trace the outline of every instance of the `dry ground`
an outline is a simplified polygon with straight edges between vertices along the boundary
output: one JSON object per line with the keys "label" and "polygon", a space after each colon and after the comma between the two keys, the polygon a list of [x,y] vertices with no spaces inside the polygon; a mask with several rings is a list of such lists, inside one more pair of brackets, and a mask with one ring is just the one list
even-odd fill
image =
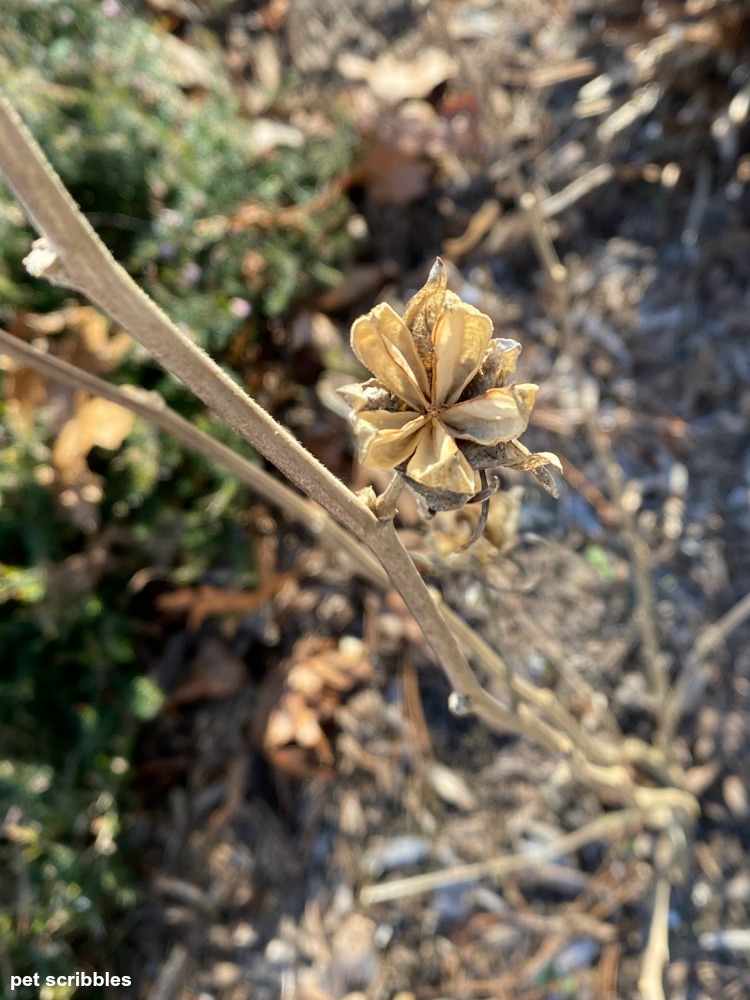
{"label": "dry ground", "polygon": [[[256,358],[256,372],[297,382],[293,392],[265,400],[337,473],[359,487],[373,480],[352,462],[345,421],[330,403],[333,376],[321,360],[328,337],[345,342],[349,321],[379,298],[402,304],[439,253],[451,264],[452,286],[524,345],[520,378],[542,386],[528,446],[560,453],[567,471],[556,503],[530,479],[507,475],[485,539],[467,553],[453,554],[468,530],[465,513],[424,524],[407,496],[402,501],[400,528],[422,571],[523,677],[551,691],[600,740],[607,709],[625,733],[654,739],[664,711],[649,678],[648,622],[671,682],[695,667],[672,749],[700,802],[700,817],[684,848],[670,903],[666,997],[739,998],[750,994],[749,631],[740,619],[698,660],[690,655],[697,638],[750,591],[750,284],[749,5],[742,3],[538,2],[416,3],[394,0],[302,0],[236,8],[227,52],[251,113],[273,117],[261,84],[276,72],[298,72],[297,115],[329,125],[335,107],[356,118],[367,150],[347,183],[360,256],[339,297],[316,304],[289,329],[285,348]],[[171,704],[141,735],[132,840],[150,900],[136,915],[129,946],[142,998],[321,999],[344,997],[633,998],[651,919],[660,838],[642,826],[535,860],[537,850],[613,809],[617,802],[573,779],[560,756],[447,711],[449,687],[399,601],[353,578],[346,562],[260,504],[247,515],[270,583],[257,607],[229,615],[195,612],[195,591],[181,611],[156,592],[139,595],[157,625],[142,641]],[[439,888],[368,903],[367,887],[513,854],[529,862],[501,878],[466,877]],[[568,276],[558,287],[538,256],[532,224],[516,202],[523,189],[533,192]],[[654,591],[639,608],[634,548],[647,566]],[[327,679],[314,696],[299,695],[310,675]],[[268,741],[271,718],[284,734]]]}

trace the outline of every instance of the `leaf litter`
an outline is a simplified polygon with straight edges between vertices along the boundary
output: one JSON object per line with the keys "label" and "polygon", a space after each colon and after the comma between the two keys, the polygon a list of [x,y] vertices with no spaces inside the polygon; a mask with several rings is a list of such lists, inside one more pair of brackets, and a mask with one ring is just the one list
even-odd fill
{"label": "leaf litter", "polygon": [[[330,294],[329,311],[344,359],[348,321],[386,298],[399,313],[437,255],[462,262],[462,296],[492,318],[496,336],[524,342],[521,377],[543,385],[527,432],[529,444],[561,453],[566,480],[558,504],[508,470],[483,539],[468,554],[454,554],[474,513],[446,511],[425,528],[414,518],[401,529],[420,570],[521,675],[554,692],[592,733],[606,731],[608,712],[633,735],[650,736],[653,708],[641,668],[627,554],[613,521],[606,481],[584,434],[586,404],[576,390],[550,283],[534,258],[534,232],[516,206],[508,150],[533,185],[570,275],[569,319],[576,342],[584,344],[590,391],[612,441],[635,515],[652,554],[657,597],[653,612],[668,658],[675,667],[687,656],[697,635],[750,590],[750,368],[747,361],[747,85],[739,69],[750,17],[745,3],[563,5],[553,21],[546,4],[441,4],[437,20],[391,0],[266,5],[246,23],[250,42],[269,32],[309,84],[293,117],[323,115],[336,98],[362,114],[363,159],[343,182],[359,224],[360,301]],[[608,804],[569,780],[557,761],[519,739],[493,737],[479,723],[450,715],[446,683],[398,602],[370,591],[308,537],[265,510],[249,515],[250,531],[274,539],[274,569],[285,582],[277,591],[202,584],[154,601],[142,647],[171,701],[142,732],[135,784],[143,806],[133,826],[149,901],[133,931],[141,995],[220,998],[505,996],[515,998],[634,996],[648,920],[655,839],[646,831],[535,863],[535,852],[601,814]],[[665,995],[741,996],[750,989],[744,933],[750,913],[750,866],[746,833],[750,659],[745,628],[707,656],[674,744],[699,790],[703,814],[690,881],[675,892]],[[70,400],[58,430],[54,468],[80,490],[95,483],[85,459],[92,447],[115,447],[129,431],[125,419],[89,400]],[[284,352],[260,355],[257,376],[276,412],[313,440],[346,434],[344,421],[314,391],[291,384]],[[516,853],[529,867],[500,881],[469,882],[363,907],[362,886]],[[18,373],[12,399],[24,419],[48,402],[46,385]],[[92,319],[77,362],[108,371],[107,344]],[[378,477],[338,450],[330,450],[337,473],[361,485]],[[277,224],[251,205],[237,207],[237,225]],[[271,103],[257,81],[253,99],[265,114]],[[95,496],[83,519],[95,530]],[[402,90],[387,86],[395,65]]]}
{"label": "leaf litter", "polygon": [[[483,538],[469,554],[455,553],[477,514],[469,508],[439,514],[426,530],[407,517],[402,532],[418,566],[505,657],[514,671],[555,692],[592,733],[605,726],[608,711],[634,734],[648,735],[650,710],[627,583],[630,574],[603,475],[583,436],[585,402],[577,394],[548,285],[534,258],[532,231],[517,209],[503,149],[510,148],[540,189],[541,209],[567,256],[573,333],[585,346],[590,382],[654,554],[658,599],[654,611],[668,654],[678,662],[702,626],[748,589],[746,406],[750,375],[739,351],[745,268],[736,254],[716,250],[741,236],[741,97],[705,101],[720,47],[735,51],[725,32],[728,4],[709,4],[719,33],[676,41],[666,4],[641,17],[639,4],[577,21],[567,9],[554,25],[541,5],[440,5],[446,23],[409,16],[380,32],[365,3],[340,9],[336,31],[321,32],[335,6],[327,3],[306,20],[301,4],[287,14],[290,51],[304,73],[315,63],[320,96],[341,93],[358,115],[367,146],[344,184],[360,214],[362,263],[376,283],[327,295],[343,344],[346,322],[371,306],[379,281],[397,313],[423,281],[431,254],[462,261],[462,295],[491,317],[497,337],[523,341],[522,379],[542,384],[528,433],[530,445],[558,451],[569,474],[557,505],[509,471]],[[512,853],[529,854],[598,815],[603,803],[562,777],[555,762],[521,740],[492,738],[481,726],[449,715],[446,684],[398,603],[367,591],[306,539],[272,517],[280,569],[294,582],[268,604],[263,622],[251,614],[230,626],[229,645],[249,667],[248,695],[185,707],[191,753],[184,780],[207,774],[202,758],[224,761],[204,793],[205,802],[232,802],[209,839],[188,813],[178,822],[184,849],[171,863],[189,883],[224,895],[221,921],[185,916],[184,941],[196,948],[199,984],[220,997],[275,996],[285,981],[299,998],[483,996],[531,997],[633,995],[649,918],[649,881],[655,843],[650,834],[537,863],[498,884],[470,883],[365,907],[357,900],[362,885]],[[677,891],[666,996],[677,998],[693,974],[707,995],[740,995],[750,982],[741,948],[717,953],[712,935],[744,925],[750,896],[741,886],[750,868],[737,818],[745,808],[749,761],[725,730],[727,685],[745,693],[749,662],[736,638],[705,666],[704,705],[694,702],[678,738],[679,752],[710,768],[700,788],[706,819],[692,885]],[[340,636],[360,634],[370,668],[330,685],[313,665],[335,655]],[[722,139],[707,200],[695,186],[702,165],[687,154],[711,133]],[[158,869],[168,863],[163,825],[154,817],[143,826],[144,848]],[[378,96],[395,62],[414,70],[406,92]],[[440,74],[421,76],[419,53],[438,49]],[[731,711],[733,733],[747,731],[747,693]],[[364,467],[337,470],[361,486],[379,477]],[[256,761],[232,793],[236,759]],[[339,413],[322,390],[311,412]],[[729,911],[719,920],[728,885],[738,886]],[[221,615],[198,625],[209,633],[228,620]],[[194,996],[187,975],[172,995]],[[163,748],[177,735],[161,720]],[[463,128],[472,142],[452,149]],[[508,133],[499,146],[491,131]]]}

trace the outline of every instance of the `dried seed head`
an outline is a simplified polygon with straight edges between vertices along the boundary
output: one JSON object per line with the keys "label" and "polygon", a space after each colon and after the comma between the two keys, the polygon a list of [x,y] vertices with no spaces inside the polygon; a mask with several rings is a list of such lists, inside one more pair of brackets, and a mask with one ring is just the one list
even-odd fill
{"label": "dried seed head", "polygon": [[447,289],[447,274],[441,259],[437,260],[424,287],[409,301],[402,318],[387,304],[380,304],[352,325],[351,346],[361,362],[376,378],[338,390],[352,408],[351,419],[361,462],[380,468],[395,468],[402,472],[408,485],[419,494],[431,511],[456,509],[473,500],[481,488],[477,471],[499,466],[530,469],[547,489],[556,496],[555,484],[543,467],[549,463],[560,470],[559,460],[549,452],[534,456],[515,439],[526,429],[538,386],[531,384],[509,385],[521,348],[515,340],[493,339],[491,319]]}

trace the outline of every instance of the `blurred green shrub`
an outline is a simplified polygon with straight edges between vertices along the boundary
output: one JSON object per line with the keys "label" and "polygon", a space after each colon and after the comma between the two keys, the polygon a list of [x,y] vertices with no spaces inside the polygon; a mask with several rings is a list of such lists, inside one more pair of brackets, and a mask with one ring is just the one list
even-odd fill
{"label": "blurred green shrub", "polygon": [[[245,301],[258,319],[281,314],[299,297],[336,279],[336,266],[347,246],[341,231],[342,203],[336,199],[301,218],[300,225],[254,226],[232,233],[211,222],[251,201],[268,208],[304,205],[344,171],[351,155],[351,137],[341,128],[335,136],[256,153],[253,124],[241,116],[222,70],[218,52],[208,49],[201,54],[210,68],[211,89],[189,94],[178,85],[168,38],[118,5],[86,0],[40,3],[29,0],[5,0],[0,29],[0,84],[8,91],[66,185],[118,259],[169,311],[174,319],[189,326],[203,347],[217,354],[248,318],[236,303]],[[28,232],[19,228],[20,210],[6,200],[0,212],[0,302],[38,309],[59,300],[60,294],[28,280],[19,262],[28,249]],[[265,262],[261,279],[248,281],[242,266],[248,254],[259,254]]]}
{"label": "blurred green shrub", "polygon": [[[95,448],[87,460],[104,485],[96,532],[110,552],[105,570],[74,586],[72,564],[91,544],[55,501],[48,474],[54,433],[44,406],[30,421],[19,421],[6,399],[0,406],[0,867],[10,876],[0,881],[0,974],[67,974],[92,962],[106,968],[119,920],[136,898],[134,879],[120,853],[123,793],[137,721],[158,712],[161,695],[144,674],[127,605],[127,586],[134,573],[154,563],[182,585],[218,571],[242,586],[254,579],[241,517],[249,499],[244,489],[138,420],[117,455]],[[348,166],[351,140],[343,129],[337,137],[256,153],[253,125],[240,115],[212,36],[203,35],[201,55],[210,70],[210,87],[182,90],[172,66],[173,40],[114,0],[3,0],[0,22],[0,83],[21,112],[64,182],[118,260],[219,362],[226,365],[263,332],[265,319],[281,315],[307,294],[337,279],[337,266],[346,253],[341,199],[318,198]],[[8,193],[0,188],[0,322],[59,309],[70,295],[27,276],[21,262],[34,236]],[[109,377],[161,390],[180,410],[221,438],[229,438],[174,380],[133,350]],[[228,220],[245,204],[271,211],[301,206],[294,224],[232,226]]]}

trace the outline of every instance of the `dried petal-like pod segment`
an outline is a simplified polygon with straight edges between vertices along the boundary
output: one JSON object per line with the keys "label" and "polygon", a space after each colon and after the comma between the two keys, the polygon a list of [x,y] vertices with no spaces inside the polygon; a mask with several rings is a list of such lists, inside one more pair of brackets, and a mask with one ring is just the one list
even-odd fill
{"label": "dried petal-like pod segment", "polygon": [[443,262],[438,258],[430,271],[426,284],[412,297],[406,305],[403,317],[403,322],[411,334],[418,352],[430,375],[432,364],[432,350],[431,335],[438,317],[444,311],[447,288],[447,274]]}
{"label": "dried petal-like pod segment", "polygon": [[491,319],[447,289],[446,268],[438,258],[424,287],[411,298],[401,318],[389,305],[381,304],[353,323],[352,348],[361,362],[374,373],[375,379],[338,390],[351,407],[351,421],[362,462],[381,468],[397,468],[430,510],[452,510],[478,498],[485,502],[488,495],[483,470],[499,465],[530,470],[551,493],[557,488],[543,466],[560,464],[549,454],[532,455],[516,441],[527,427],[538,386],[530,384],[509,385],[521,348],[515,340],[493,339]]}

